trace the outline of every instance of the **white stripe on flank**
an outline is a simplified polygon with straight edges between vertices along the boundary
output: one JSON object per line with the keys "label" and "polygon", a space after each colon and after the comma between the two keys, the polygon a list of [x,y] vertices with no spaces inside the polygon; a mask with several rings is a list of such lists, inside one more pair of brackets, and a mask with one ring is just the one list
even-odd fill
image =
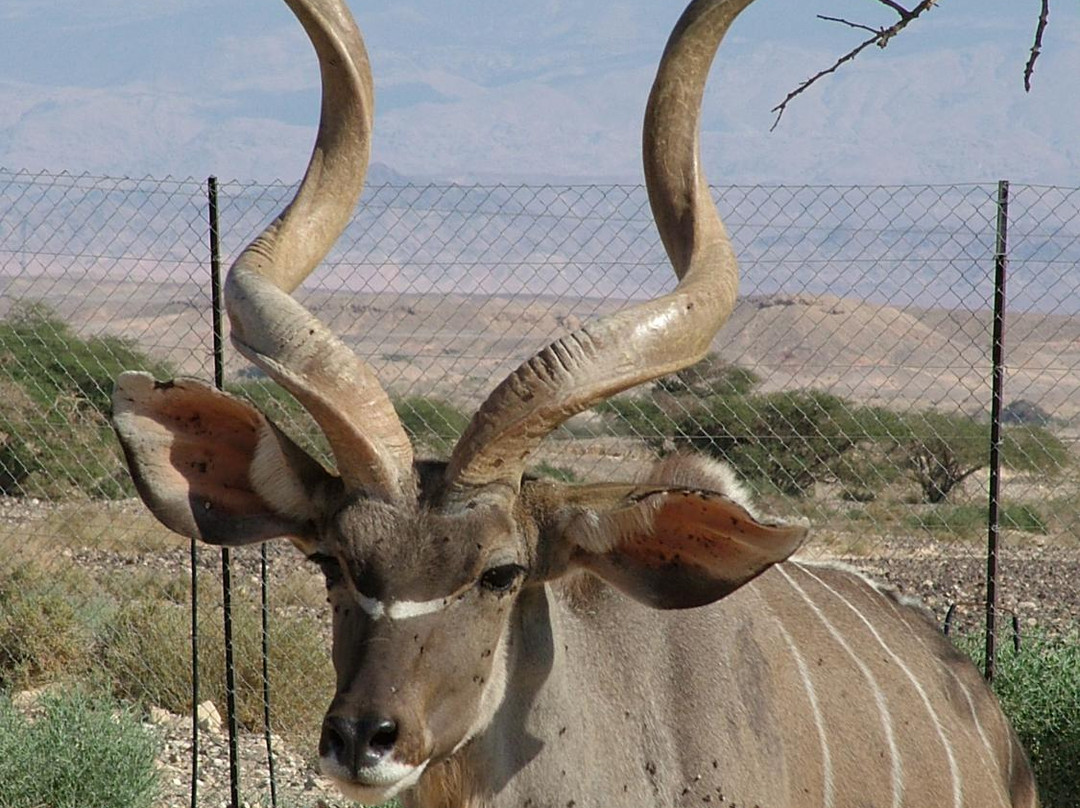
{"label": "white stripe on flank", "polygon": [[871,671],[856,654],[844,638],[821,610],[806,593],[791,577],[782,565],[777,565],[773,568],[778,571],[807,604],[832,636],[856,664],[871,688],[878,708],[891,757],[890,766],[891,770],[892,804],[894,808],[899,808],[903,802],[903,775],[902,764],[896,743],[887,700]]}
{"label": "white stripe on flank", "polygon": [[[995,754],[994,748],[983,727],[969,689],[963,680],[957,675],[953,669],[939,660],[936,654],[932,651],[918,634],[909,630],[911,637],[936,661],[939,668],[943,673],[953,678],[964,694],[977,732],[984,748],[979,754],[987,766],[988,771],[996,771]],[[899,613],[902,606],[893,599],[886,597],[886,603],[902,621],[905,617]],[[1008,764],[1005,771],[1012,771],[1012,743],[1008,747]],[[1003,804],[1007,805],[1007,800],[1003,797]]]}
{"label": "white stripe on flank", "polygon": [[862,621],[882,648],[906,676],[918,694],[931,719],[936,732],[946,753],[953,787],[953,803],[956,808],[961,808],[963,801],[963,786],[959,770],[951,744],[945,732],[943,725],[924,688],[901,658],[890,648],[870,621],[847,599],[812,572],[804,567],[803,571],[839,600]]}
{"label": "white stripe on flank", "polygon": [[822,755],[824,808],[833,808],[835,800],[833,770],[831,756],[823,718],[809,670],[793,639],[777,616],[776,624],[784,638],[794,658],[800,673],[811,708],[818,735]]}
{"label": "white stripe on flank", "polygon": [[[963,680],[950,669],[946,669],[947,674],[952,676],[964,694],[975,726],[984,748],[980,750],[980,756],[989,771],[994,771],[997,767],[994,762],[993,749],[984,731],[969,690]],[[1009,744],[1009,765],[1006,771],[1011,771],[1011,744]],[[1008,808],[1004,795],[1002,795],[1002,804]]]}
{"label": "white stripe on flank", "polygon": [[402,620],[442,611],[456,602],[456,598],[446,597],[421,602],[411,601],[392,601],[388,605],[379,600],[367,596],[355,590],[351,590],[355,601],[373,620],[378,620],[385,616],[392,620]]}

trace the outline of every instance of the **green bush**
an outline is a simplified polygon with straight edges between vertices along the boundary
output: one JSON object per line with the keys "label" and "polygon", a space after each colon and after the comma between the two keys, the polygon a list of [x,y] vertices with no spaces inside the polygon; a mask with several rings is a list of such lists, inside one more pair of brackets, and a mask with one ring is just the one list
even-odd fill
{"label": "green bush", "polygon": [[[1077,763],[1080,759],[1080,634],[1052,637],[1037,633],[1025,636],[1019,653],[1009,644],[999,646],[993,687],[1023,746],[1028,750],[1039,786],[1043,808],[1074,808],[1080,804],[1080,779],[1077,775]],[[975,660],[977,665],[982,666],[983,643],[981,637],[959,638],[957,644]]]}
{"label": "green bush", "polygon": [[786,391],[760,395],[710,398],[703,403],[702,409],[678,420],[675,441],[714,455],[730,463],[744,478],[768,481],[782,493],[798,496],[806,495],[817,480],[830,475],[838,459],[866,436],[866,429],[853,414],[857,409],[839,397],[821,391]]}
{"label": "green bush", "polygon": [[104,620],[107,608],[98,595],[94,581],[76,568],[68,568],[62,575],[30,563],[6,572],[0,571],[0,690],[14,691],[36,687],[62,676],[77,676],[86,672],[89,666],[88,650],[92,645],[96,627]]}
{"label": "green bush", "polygon": [[899,475],[887,452],[907,432],[901,415],[880,408],[859,406],[831,394],[817,391],[787,391],[764,394],[714,395],[699,401],[681,399],[662,403],[653,397],[625,397],[610,400],[596,407],[598,412],[607,416],[612,433],[640,439],[659,452],[672,444],[715,455],[732,465],[743,478],[783,494],[802,496],[808,493],[815,482],[831,478],[841,483],[848,498],[860,501],[872,500],[881,488]]}
{"label": "green bush", "polygon": [[987,509],[985,505],[973,504],[956,505],[940,505],[921,513],[912,514],[905,518],[906,526],[914,530],[925,530],[935,533],[963,537],[970,537],[985,533],[987,528]]}
{"label": "green bush", "polygon": [[60,694],[43,697],[40,706],[42,714],[32,722],[18,713],[6,697],[0,695],[0,805],[11,808],[150,808],[157,791],[156,740],[131,713],[114,703],[73,690]]}
{"label": "green bush", "polygon": [[1047,519],[1034,506],[1027,504],[1005,504],[999,511],[999,522],[1002,528],[1031,533],[1047,534],[1049,530]]}
{"label": "green bush", "polygon": [[58,399],[69,399],[79,408],[88,407],[102,415],[109,413],[111,392],[115,378],[124,370],[145,370],[161,377],[174,375],[168,366],[150,359],[129,340],[110,336],[81,338],[45,304],[31,302],[15,304],[0,324],[0,355],[6,375],[21,386],[40,405],[51,408]]}
{"label": "green bush", "polygon": [[560,482],[569,483],[576,483],[581,481],[581,478],[571,469],[567,467],[554,465],[545,461],[540,463],[529,469],[531,473],[539,477],[550,479]]}
{"label": "green bush", "polygon": [[113,337],[80,338],[48,308],[40,304],[16,304],[0,324],[0,494],[58,499],[74,495],[108,498],[131,496],[134,492],[107,419],[114,379],[122,370],[146,370],[161,376],[171,375],[170,368],[149,358],[128,341]]}
{"label": "green bush", "polygon": [[[988,505],[984,504],[939,505],[923,513],[910,515],[906,520],[907,527],[966,537],[986,535],[988,523]],[[999,507],[999,523],[1002,529],[1042,534],[1048,533],[1048,522],[1037,509],[1029,504],[1007,503]]]}
{"label": "green bush", "polygon": [[[0,691],[15,692],[58,681],[101,681],[111,694],[122,702],[161,707],[177,714],[191,713],[190,589],[183,575],[129,568],[100,580],[80,569],[69,569],[60,575],[31,561],[6,572],[0,566]],[[273,689],[273,718],[276,731],[311,741],[321,719],[311,700],[332,697],[333,683],[327,630],[311,607],[297,608],[287,597],[277,598],[271,590],[270,666]],[[245,587],[233,587],[234,646],[239,720],[248,729],[262,726],[261,608],[258,595]],[[220,582],[204,576],[200,581],[199,617],[201,697],[225,706]]]}
{"label": "green bush", "polygon": [[10,432],[0,421],[0,493],[8,496],[31,497],[53,500],[76,498],[118,499],[134,496],[134,490],[120,450],[111,428],[100,414],[74,414],[69,417],[55,409],[42,414],[21,418],[19,423],[6,422]]}
{"label": "green bush", "polygon": [[[158,706],[178,714],[192,713],[191,685],[190,597],[185,591],[182,603],[173,598],[158,598],[152,590],[145,600],[130,593],[98,636],[97,660],[116,697],[129,702]],[[269,661],[272,683],[272,717],[275,730],[291,737],[303,736],[306,742],[315,737],[321,719],[319,703],[328,702],[334,691],[328,639],[317,617],[278,608],[272,602],[269,638]],[[238,721],[248,730],[257,730],[263,722],[261,608],[257,595],[244,589],[233,589],[233,639]],[[224,711],[225,700],[224,639],[219,582],[200,583],[199,614],[199,651],[200,699],[211,699]]]}
{"label": "green bush", "polygon": [[421,446],[441,457],[449,453],[470,421],[466,415],[447,402],[437,399],[413,396],[395,402],[395,408],[408,435],[414,446]]}
{"label": "green bush", "polygon": [[1035,425],[1004,426],[1002,430],[1001,459],[1003,465],[1015,471],[1034,473],[1054,477],[1061,471],[1071,465],[1072,459],[1067,445],[1047,428]]}
{"label": "green bush", "polygon": [[657,380],[656,385],[658,389],[673,395],[690,395],[700,399],[716,395],[723,396],[739,396],[749,394],[760,382],[760,376],[750,369],[731,364],[723,360],[715,353],[709,353],[702,361]]}
{"label": "green bush", "polygon": [[619,397],[603,402],[596,407],[596,412],[608,417],[609,428],[612,434],[640,439],[655,450],[660,451],[666,441],[673,440],[679,429],[679,423],[668,412],[653,400],[647,397]]}

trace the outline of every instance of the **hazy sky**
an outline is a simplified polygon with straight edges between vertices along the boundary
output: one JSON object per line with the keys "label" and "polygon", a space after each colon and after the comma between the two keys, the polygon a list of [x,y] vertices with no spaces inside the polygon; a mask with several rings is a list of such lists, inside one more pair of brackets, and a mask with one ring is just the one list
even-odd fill
{"label": "hazy sky", "polygon": [[[1056,0],[1032,94],[1022,92],[1022,71],[1038,14],[1039,0],[945,0],[883,51],[876,48],[795,102],[774,133],[770,109],[797,83],[858,42],[863,34],[814,18],[819,12],[883,25],[893,20],[875,0],[759,0],[735,26],[713,70],[703,127],[704,163],[713,183],[938,183],[1009,180],[1080,186],[1080,110],[1076,89],[1080,68],[1080,7]],[[295,180],[306,162],[317,118],[317,71],[313,53],[284,3],[270,0],[0,0],[0,167],[129,176],[156,175]],[[658,56],[683,0],[354,0],[351,5],[367,41],[378,89],[373,160],[411,178],[486,181],[640,181],[639,123]]]}

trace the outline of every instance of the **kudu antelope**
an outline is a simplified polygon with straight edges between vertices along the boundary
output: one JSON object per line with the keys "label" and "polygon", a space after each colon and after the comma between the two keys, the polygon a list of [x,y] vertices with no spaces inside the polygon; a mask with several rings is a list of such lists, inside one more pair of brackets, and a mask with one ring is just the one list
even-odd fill
{"label": "kudu antelope", "polygon": [[475,414],[447,462],[416,461],[404,429],[369,367],[290,296],[340,235],[360,194],[369,153],[373,91],[363,42],[343,0],[287,0],[315,45],[322,71],[322,114],[313,156],[294,201],[232,264],[225,291],[235,347],[303,403],[330,441],[336,474],[311,458],[254,408],[195,380],[160,381],[130,372],[117,381],[113,417],[139,493],[159,519],[178,533],[221,546],[287,538],[324,570],[332,610],[336,692],[324,719],[319,747],[322,768],[348,795],[369,804],[399,795],[407,806],[593,807],[703,805],[774,808],[897,806],[986,808],[1037,805],[1025,754],[980,676],[918,610],[855,572],[785,560],[799,547],[807,529],[758,516],[726,468],[690,456],[667,459],[641,482],[570,485],[524,475],[530,453],[560,422],[613,394],[700,360],[735,302],[737,263],[699,164],[699,109],[712,58],[730,22],[751,0],[696,0],[681,16],[661,60],[643,126],[648,197],[679,284],[671,293],[602,319],[546,347],[503,381]]}

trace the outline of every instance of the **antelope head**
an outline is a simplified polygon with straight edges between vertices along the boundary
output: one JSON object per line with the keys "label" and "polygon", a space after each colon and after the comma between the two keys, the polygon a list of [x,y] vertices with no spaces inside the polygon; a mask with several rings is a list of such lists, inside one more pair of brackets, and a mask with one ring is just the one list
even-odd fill
{"label": "antelope head", "polygon": [[643,155],[650,200],[665,248],[679,280],[673,292],[596,321],[544,348],[497,386],[474,416],[447,462],[415,461],[406,433],[371,369],[290,295],[340,236],[360,195],[369,154],[373,87],[363,41],[343,0],[286,0],[312,40],[321,65],[323,96],[317,142],[303,182],[291,204],[235,259],[224,291],[235,348],[301,401],[329,440],[337,470],[324,469],[254,407],[192,379],[158,382],[145,374],[124,373],[115,387],[113,420],[139,493],[154,514],[172,530],[211,544],[233,546],[280,538],[290,540],[324,571],[332,610],[336,692],[325,716],[320,743],[321,766],[350,796],[365,802],[383,801],[417,781],[427,766],[451,756],[487,727],[503,698],[515,655],[510,627],[528,599],[542,598],[551,581],[584,570],[656,609],[692,607],[715,601],[795,551],[806,530],[760,519],[737,500],[678,466],[647,483],[568,485],[526,478],[524,466],[541,439],[569,417],[627,388],[699,361],[734,304],[737,282],[736,260],[698,162],[698,118],[705,80],[716,46],[734,15],[749,1],[696,3],[685,13],[664,54],[646,112]]}

